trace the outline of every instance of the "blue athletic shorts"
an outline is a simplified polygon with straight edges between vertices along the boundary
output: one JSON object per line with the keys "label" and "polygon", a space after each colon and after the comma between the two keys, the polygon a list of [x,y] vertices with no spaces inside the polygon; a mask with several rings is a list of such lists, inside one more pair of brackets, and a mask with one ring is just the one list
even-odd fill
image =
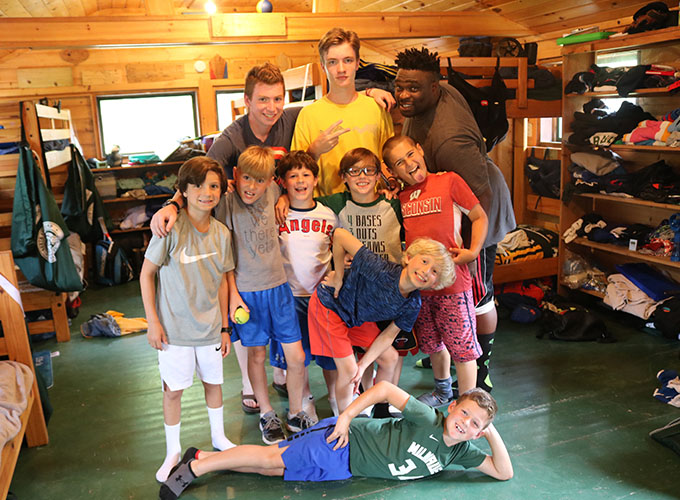
{"label": "blue athletic shorts", "polygon": [[250,320],[244,324],[234,324],[232,340],[241,340],[242,344],[247,347],[258,346],[266,346],[271,339],[284,343],[293,343],[301,340],[301,334],[295,310],[294,300],[289,284],[285,283],[277,287],[267,290],[252,292],[240,292],[241,297],[250,310]]}
{"label": "blue athletic shorts", "polygon": [[[311,359],[315,360],[317,365],[326,370],[335,370],[336,368],[333,358],[322,356],[316,356],[311,354],[309,342],[309,334],[307,318],[309,301],[309,297],[294,297],[296,313],[301,333],[303,350],[305,353],[305,366],[309,365]],[[270,345],[270,362],[271,366],[287,370],[287,366],[284,353],[280,343],[275,340],[271,340]]]}
{"label": "blue athletic shorts", "polygon": [[312,427],[292,435],[286,440],[279,443],[279,448],[286,448],[281,457],[285,465],[284,480],[289,481],[312,481],[316,482],[348,479],[352,477],[349,461],[349,445],[334,451],[335,442],[329,444],[325,440],[333,431],[337,417],[332,417],[323,420]]}

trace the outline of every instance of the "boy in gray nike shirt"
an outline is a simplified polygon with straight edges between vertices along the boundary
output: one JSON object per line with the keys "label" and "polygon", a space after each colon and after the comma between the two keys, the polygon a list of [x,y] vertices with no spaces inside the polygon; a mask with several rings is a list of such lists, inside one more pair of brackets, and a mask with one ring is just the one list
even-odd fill
{"label": "boy in gray nike shirt", "polygon": [[[222,394],[221,386],[223,382],[222,359],[231,349],[228,329],[227,284],[225,273],[232,273],[234,268],[230,231],[211,216],[212,209],[217,205],[226,186],[226,177],[220,165],[214,160],[204,157],[196,157],[184,163],[178,173],[178,187],[185,200],[185,209],[180,211],[176,224],[166,238],[153,237],[148,246],[140,276],[140,284],[148,325],[147,339],[150,345],[158,350],[159,366],[163,389],[163,407],[166,441],[166,458],[156,474],[156,479],[161,482],[165,481],[171,468],[179,462],[181,452],[180,437],[181,398],[183,390],[192,385],[194,372],[198,373],[204,387],[213,447],[222,451],[234,446],[224,433]],[[158,287],[154,285],[158,273]]]}

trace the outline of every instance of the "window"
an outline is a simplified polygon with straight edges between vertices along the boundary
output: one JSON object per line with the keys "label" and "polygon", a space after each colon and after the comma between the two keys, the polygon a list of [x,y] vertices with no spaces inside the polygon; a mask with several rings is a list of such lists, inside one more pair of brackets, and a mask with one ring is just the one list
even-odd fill
{"label": "window", "polygon": [[220,131],[224,130],[228,125],[232,123],[232,112],[231,103],[236,100],[239,100],[243,98],[243,90],[218,91],[216,94],[217,106],[218,126]]}
{"label": "window", "polygon": [[559,143],[562,139],[562,117],[556,117],[552,118],[548,117],[549,118],[540,118],[539,143]]}
{"label": "window", "polygon": [[119,145],[122,155],[140,153],[155,153],[162,159],[166,157],[178,146],[180,141],[188,137],[196,137],[198,132],[196,98],[194,93],[184,93],[180,94],[172,94],[109,96],[97,98],[100,121],[100,128],[104,153],[110,152],[114,145]]}

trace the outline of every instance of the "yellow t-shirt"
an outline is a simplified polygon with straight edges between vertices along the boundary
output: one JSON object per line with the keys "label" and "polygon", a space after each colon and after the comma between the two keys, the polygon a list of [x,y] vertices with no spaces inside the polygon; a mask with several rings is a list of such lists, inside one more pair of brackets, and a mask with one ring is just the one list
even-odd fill
{"label": "yellow t-shirt", "polygon": [[378,106],[373,99],[359,93],[356,100],[348,104],[342,105],[333,103],[325,96],[312,104],[303,108],[298,117],[291,145],[291,150],[306,150],[319,134],[337,121],[342,120],[340,127],[351,130],[339,137],[339,143],[330,151],[322,155],[318,162],[320,168],[319,181],[315,194],[324,196],[345,190],[342,180],[338,173],[340,161],[346,152],[358,147],[363,147],[375,153],[380,158],[383,143],[394,134],[392,121],[388,112]]}

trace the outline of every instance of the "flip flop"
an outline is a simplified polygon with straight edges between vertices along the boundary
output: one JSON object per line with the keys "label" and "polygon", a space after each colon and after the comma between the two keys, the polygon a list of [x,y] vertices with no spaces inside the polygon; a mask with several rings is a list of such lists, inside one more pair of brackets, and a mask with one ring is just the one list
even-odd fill
{"label": "flip flop", "polygon": [[257,401],[254,394],[244,394],[241,391],[242,409],[246,414],[257,414],[261,411],[258,403],[254,408],[245,404],[245,400],[249,400],[253,401],[257,404]]}
{"label": "flip flop", "polygon": [[285,398],[288,398],[288,392],[286,383],[282,384],[278,384],[274,382],[272,382],[272,386],[277,393],[281,396]]}

